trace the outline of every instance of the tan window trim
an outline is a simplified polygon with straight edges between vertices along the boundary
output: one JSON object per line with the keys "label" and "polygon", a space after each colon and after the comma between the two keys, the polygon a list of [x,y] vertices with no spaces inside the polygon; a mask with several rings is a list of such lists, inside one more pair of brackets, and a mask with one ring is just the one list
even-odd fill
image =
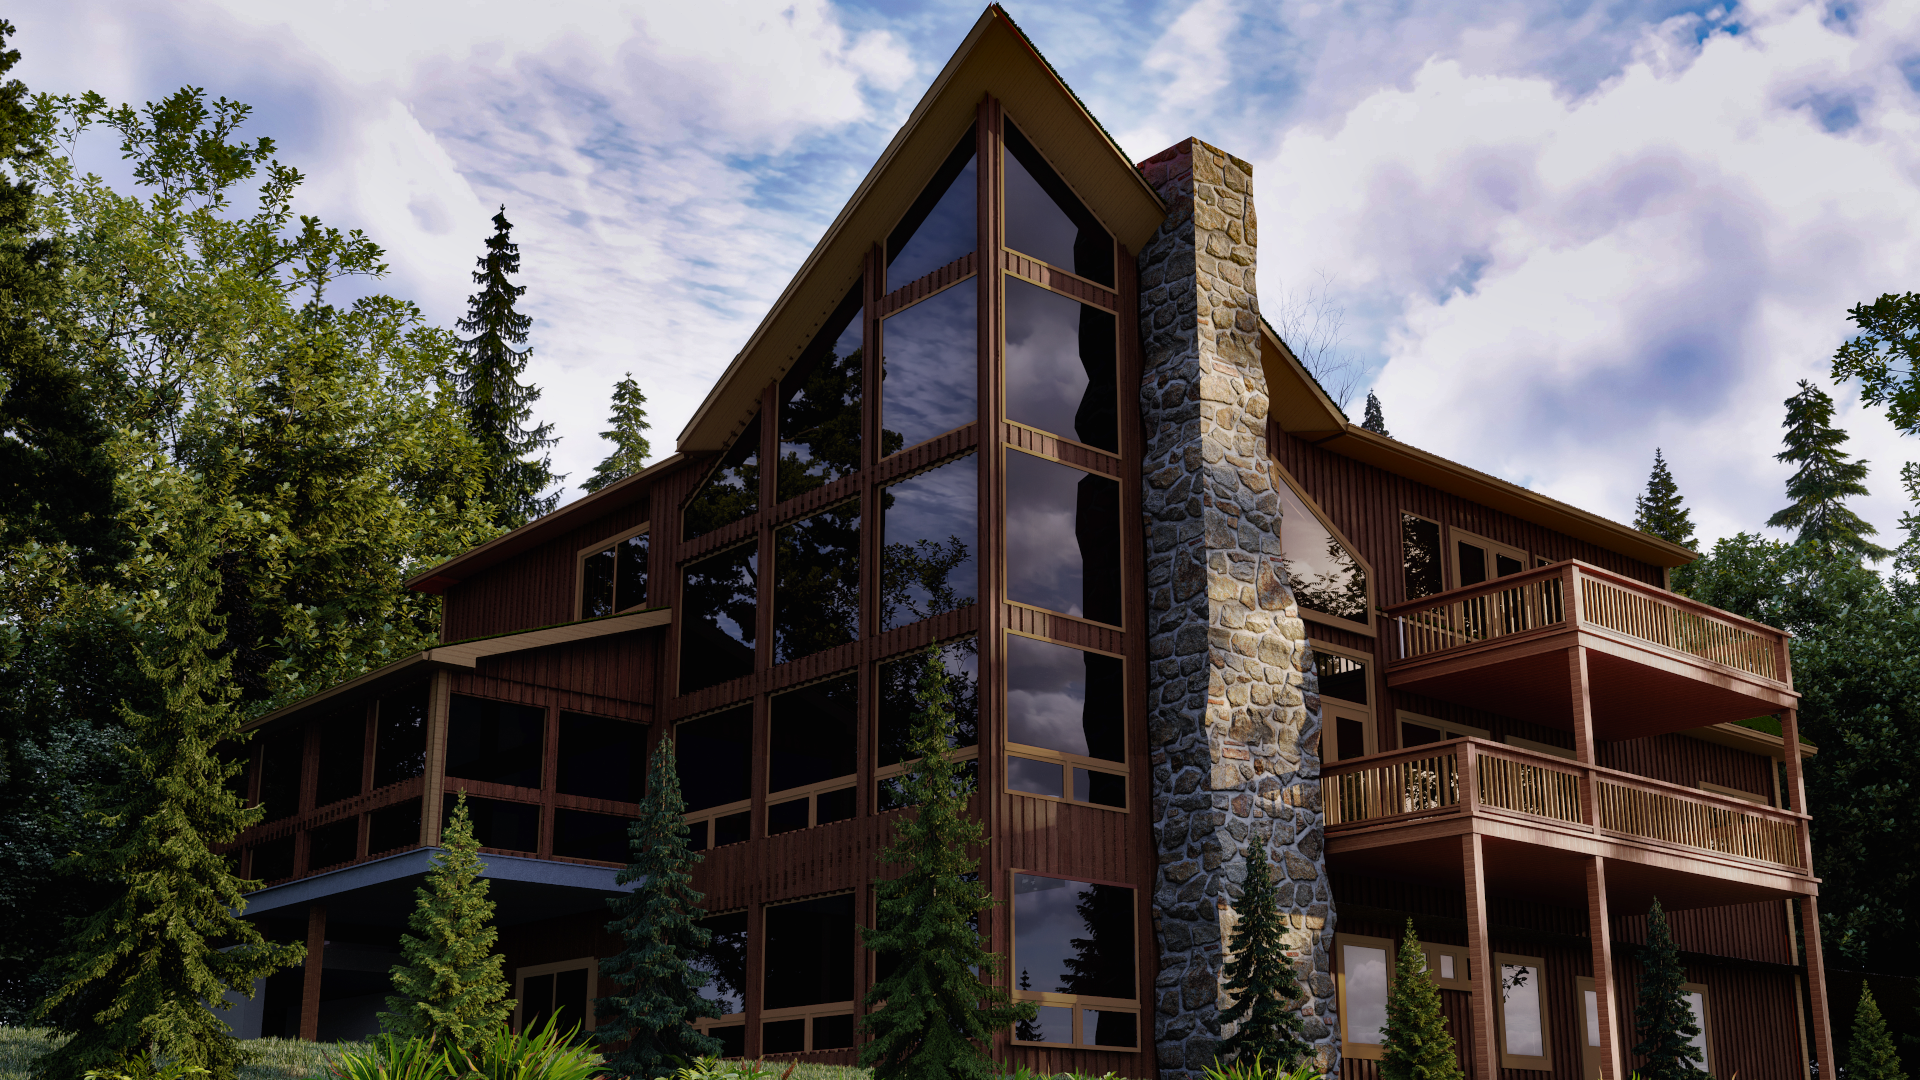
{"label": "tan window trim", "polygon": [[[1018,989],[1016,985],[1010,993],[1015,1000],[1031,1001],[1038,1005],[1068,1008],[1072,1017],[1071,1036],[1075,1041],[1066,1043],[1050,1040],[1043,1042],[1014,1041],[1017,1045],[1040,1046],[1061,1046],[1117,1052],[1139,1052],[1140,1047],[1093,1046],[1082,1041],[1082,1009],[1133,1013],[1135,1017],[1135,1036],[1137,1044],[1147,1036],[1141,1029],[1142,1008],[1140,999],[1119,999]],[[1131,883],[1107,881],[1072,875],[1015,868],[1007,872],[1008,897],[1013,897],[1018,876],[1041,877],[1126,888],[1132,901],[1131,924],[1137,933],[1140,923],[1140,889]],[[1015,906],[1009,902],[1005,909],[1007,913],[1009,942],[1018,942]],[[1140,951],[1136,941],[1134,956],[1134,985],[1138,990],[1140,979]],[[1013,970],[1019,959],[1009,950],[1008,970]]]}
{"label": "tan window trim", "polygon": [[[1379,752],[1378,739],[1373,709],[1370,705],[1352,702],[1346,699],[1329,697],[1322,692],[1321,761],[1325,763],[1341,760],[1337,756],[1337,742],[1330,737],[1337,734],[1336,721],[1342,716],[1361,721],[1364,732],[1364,756],[1370,756]],[[1369,700],[1378,697],[1378,687],[1374,684],[1375,662],[1371,654],[1309,638],[1308,646],[1315,651],[1339,656],[1363,665],[1367,675]]]}
{"label": "tan window trim", "polygon": [[[683,821],[690,826],[703,822],[707,822],[706,847],[695,850],[710,850],[717,846],[715,842],[715,826],[717,819],[751,812],[752,800],[748,799],[683,815]],[[749,837],[752,838],[751,822],[749,828]]]}
{"label": "tan window trim", "polygon": [[[1544,958],[1538,957],[1496,953],[1493,960],[1496,983],[1502,989],[1502,1000],[1495,1002],[1496,1035],[1502,1068],[1542,1071],[1552,1071],[1551,1023],[1551,1003],[1547,990]],[[1505,969],[1509,966],[1529,968],[1529,981],[1537,992],[1542,1053],[1538,1055],[1513,1054],[1508,1051],[1505,1028],[1506,1006]]]}
{"label": "tan window trim", "polygon": [[1348,536],[1337,526],[1321,505],[1277,461],[1270,461],[1272,473],[1284,482],[1362,570],[1366,579],[1366,622],[1362,624],[1299,607],[1296,612],[1304,620],[1366,636],[1376,636],[1377,630],[1376,607],[1378,603],[1378,580],[1374,568]]}
{"label": "tan window trim", "polygon": [[[1508,544],[1502,543],[1458,527],[1448,527],[1446,561],[1453,571],[1453,583],[1455,588],[1462,588],[1463,579],[1458,561],[1458,547],[1461,542],[1469,543],[1486,551],[1490,560],[1493,556],[1503,554],[1516,560],[1523,570],[1535,565],[1527,550]],[[1485,566],[1488,581],[1496,580],[1495,565]]]}
{"label": "tan window trim", "polygon": [[808,828],[816,827],[819,823],[817,819],[818,811],[817,796],[831,792],[858,788],[859,778],[857,772],[817,783],[767,793],[767,811],[770,815],[774,805],[806,799],[808,803]]}
{"label": "tan window trim", "polygon": [[[1021,991],[1016,989],[1013,996],[1018,1000],[1031,1001],[1040,1006],[1068,1008],[1071,1019],[1069,1039],[1065,1041],[1050,1039],[1039,1041],[1022,1040],[1016,1037],[1012,1040],[1016,1045],[1087,1049],[1114,1052],[1137,1052],[1140,1035],[1140,1007],[1137,1001],[1035,991]],[[1093,1045],[1084,1031],[1083,1010],[1126,1013],[1135,1017],[1136,1046]]]}
{"label": "tan window trim", "polygon": [[[1592,977],[1577,976],[1575,980],[1583,1076],[1599,1076],[1603,1048],[1597,1045],[1597,1034],[1590,1023],[1586,1000],[1588,995],[1597,994],[1596,983]],[[1617,1004],[1615,1003],[1613,1021],[1617,1032],[1620,1028],[1621,1020]],[[1597,1001],[1595,1014],[1597,1018]]]}
{"label": "tan window trim", "polygon": [[[1118,807],[1074,799],[1071,795],[1073,789],[1071,769],[1082,768],[1091,772],[1130,777],[1130,770],[1127,763],[1110,761],[1009,742],[1005,756],[1060,764],[1062,771],[1062,790],[1067,793],[1063,798],[1007,787],[1007,793],[1018,797],[1068,803],[1111,812],[1130,813],[1132,806]],[[1003,774],[1009,771],[1003,763]]]}
{"label": "tan window trim", "polygon": [[[1471,991],[1471,963],[1469,950],[1463,946],[1445,945],[1422,941],[1420,945],[1426,959],[1428,976],[1439,989]],[[1450,978],[1443,976],[1443,957],[1451,957],[1454,975]]]}
{"label": "tan window trim", "polygon": [[1703,1054],[1706,1060],[1700,1066],[1702,1070],[1711,1070],[1716,1059],[1712,1029],[1712,1010],[1710,988],[1703,983],[1683,983],[1681,988],[1682,994],[1699,993],[1701,1000],[1701,1013],[1699,1019],[1704,1045]]}
{"label": "tan window trim", "polygon": [[1348,979],[1346,969],[1347,948],[1351,946],[1382,950],[1385,955],[1387,992],[1390,996],[1396,951],[1394,943],[1391,939],[1335,933],[1335,969],[1336,991],[1343,1053],[1346,1057],[1363,1060],[1382,1060],[1384,1056],[1384,1044],[1359,1042],[1350,1037],[1347,1023],[1350,1012],[1348,1005]]}
{"label": "tan window trim", "polygon": [[1396,738],[1403,749],[1408,745],[1405,741],[1403,728],[1405,724],[1411,723],[1440,730],[1444,740],[1463,737],[1491,738],[1490,732],[1484,729],[1410,712],[1405,710],[1396,710]]}
{"label": "tan window trim", "polygon": [[530,977],[586,968],[587,974],[585,1031],[593,1031],[596,1026],[596,1012],[593,1001],[598,997],[597,982],[599,971],[598,958],[589,956],[565,961],[516,968],[514,974],[514,1006],[512,1016],[512,1028],[517,1031],[522,1029],[522,1011],[525,994],[525,980]]}
{"label": "tan window trim", "polygon": [[[585,578],[584,563],[591,556],[607,550],[631,538],[650,532],[651,525],[649,521],[577,551],[574,562],[574,593],[573,620],[578,621],[583,619]],[[612,614],[618,614],[624,611],[644,610],[647,606],[644,600],[639,604],[617,610]],[[649,585],[651,589],[652,567],[648,568]]]}

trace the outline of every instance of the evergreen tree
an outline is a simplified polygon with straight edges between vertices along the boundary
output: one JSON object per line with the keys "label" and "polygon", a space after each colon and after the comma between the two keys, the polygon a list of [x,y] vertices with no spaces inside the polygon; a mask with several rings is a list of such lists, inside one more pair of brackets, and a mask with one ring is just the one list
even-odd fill
{"label": "evergreen tree", "polygon": [[1362,427],[1367,430],[1384,436],[1391,437],[1384,421],[1382,406],[1376,394],[1370,390],[1367,397]]}
{"label": "evergreen tree", "polygon": [[1246,857],[1246,877],[1236,909],[1238,919],[1230,943],[1233,958],[1225,969],[1226,989],[1235,996],[1235,1004],[1220,1016],[1222,1025],[1238,1025],[1236,1032],[1219,1047],[1220,1058],[1250,1064],[1257,1059],[1282,1071],[1313,1051],[1301,1035],[1305,1023],[1298,1009],[1302,993],[1293,965],[1286,953],[1284,917],[1279,910],[1265,839],[1255,836]]}
{"label": "evergreen tree", "polygon": [[1379,1071],[1384,1080],[1462,1080],[1455,1045],[1442,1012],[1439,990],[1428,973],[1425,956],[1410,918],[1397,954],[1394,978],[1387,1003],[1387,1021],[1382,1033],[1385,1050]]}
{"label": "evergreen tree", "polygon": [[614,386],[613,409],[609,422],[614,426],[600,435],[614,443],[615,450],[596,466],[594,474],[582,486],[589,494],[643,469],[645,460],[650,454],[650,444],[644,432],[650,428],[645,409],[646,397],[629,372]]}
{"label": "evergreen tree", "polygon": [[640,816],[629,827],[631,858],[615,880],[619,883],[642,882],[634,891],[607,901],[617,917],[606,928],[625,942],[621,952],[600,962],[600,974],[618,984],[623,993],[595,999],[600,1023],[595,1036],[601,1044],[626,1044],[606,1059],[606,1067],[615,1075],[645,1078],[671,1076],[680,1061],[719,1054],[721,1042],[692,1028],[692,1020],[721,1016],[718,1006],[699,992],[711,977],[688,962],[710,943],[710,931],[700,926],[702,894],[691,888],[691,870],[704,856],[689,850],[689,833],[671,739],[661,739],[652,756]]}
{"label": "evergreen tree", "polygon": [[1647,944],[1639,950],[1644,971],[1636,1013],[1637,1032],[1641,1040],[1632,1052],[1647,1059],[1640,1073],[1644,1080],[1692,1080],[1703,1072],[1703,1053],[1690,1041],[1701,1034],[1682,988],[1686,977],[1662,907],[1656,897],[1648,918]]}
{"label": "evergreen tree", "polygon": [[871,987],[863,1003],[873,1010],[860,1021],[869,1039],[861,1048],[860,1064],[873,1068],[877,1080],[988,1080],[998,1072],[984,1051],[995,1031],[1037,1017],[1032,1003],[1012,1001],[1008,991],[994,984],[1002,958],[984,949],[976,927],[978,916],[996,903],[978,876],[979,859],[969,851],[986,843],[983,826],[965,816],[973,787],[948,755],[956,724],[940,649],[928,649],[917,687],[917,702],[907,754],[918,758],[905,782],[906,798],[915,806],[896,821],[893,839],[879,857],[882,863],[905,868],[899,877],[876,881],[876,927],[860,929],[862,940],[886,974]]}
{"label": "evergreen tree", "polygon": [[479,875],[485,866],[478,857],[479,843],[473,832],[462,790],[442,830],[441,851],[434,856],[423,887],[416,889],[416,907],[409,917],[409,932],[401,936],[402,963],[390,969],[396,996],[389,996],[379,1019],[382,1030],[403,1038],[420,1037],[429,1040],[436,1049],[465,1051],[509,1020],[514,1006],[502,971],[504,957],[494,951],[498,933],[491,921],[495,905],[488,897],[490,883]]}
{"label": "evergreen tree", "polygon": [[[1692,548],[1695,542],[1695,528],[1660,448],[1656,448],[1655,459],[1645,492],[1636,498],[1634,527],[1683,547]],[[1673,590],[1683,593],[1690,592],[1697,563],[1673,569],[1670,578]]]}
{"label": "evergreen tree", "polygon": [[76,920],[57,970],[61,985],[41,1010],[73,1036],[37,1067],[48,1077],[64,1077],[118,1065],[143,1052],[155,1052],[207,1070],[217,1080],[231,1080],[243,1058],[226,1023],[209,1007],[231,989],[251,997],[255,979],[301,960],[302,946],[268,944],[254,925],[238,917],[245,885],[210,845],[230,842],[263,816],[260,807],[248,808],[228,783],[241,769],[216,753],[221,743],[243,738],[214,604],[212,523],[197,519],[164,556],[169,580],[139,619],[144,625],[133,652],[147,693],[119,707],[130,740],[122,747],[124,779],[102,804],[113,808],[104,845],[74,856],[75,869],[109,883],[110,893],[95,912]]}
{"label": "evergreen tree", "polygon": [[1907,1080],[1891,1036],[1869,986],[1863,979],[1861,995],[1854,1020],[1853,1035],[1846,1071],[1847,1080]]}
{"label": "evergreen tree", "polygon": [[1850,455],[1839,448],[1850,438],[1844,430],[1832,427],[1833,399],[1808,380],[1800,380],[1800,392],[1787,400],[1785,448],[1775,459],[1799,464],[1799,470],[1788,480],[1787,493],[1792,503],[1767,520],[1768,527],[1799,529],[1796,543],[1814,547],[1830,557],[1842,554],[1879,561],[1892,552],[1866,539],[1878,531],[1843,504],[1848,497],[1867,495],[1868,462],[1850,462]]}
{"label": "evergreen tree", "polygon": [[483,288],[469,298],[468,316],[455,324],[467,337],[459,342],[466,361],[455,377],[461,403],[467,411],[469,428],[490,455],[491,466],[486,479],[485,498],[495,509],[497,521],[511,527],[548,513],[558,504],[558,494],[542,497],[541,493],[559,478],[550,471],[551,457],[529,462],[526,456],[556,444],[550,424],[527,428],[532,403],[540,399],[540,389],[520,382],[532,350],[512,347],[525,344],[532,319],[515,311],[514,303],[526,290],[508,279],[521,270],[518,246],[510,241],[511,225],[502,208],[492,220],[496,231],[486,242],[487,254],[479,258],[473,280]]}

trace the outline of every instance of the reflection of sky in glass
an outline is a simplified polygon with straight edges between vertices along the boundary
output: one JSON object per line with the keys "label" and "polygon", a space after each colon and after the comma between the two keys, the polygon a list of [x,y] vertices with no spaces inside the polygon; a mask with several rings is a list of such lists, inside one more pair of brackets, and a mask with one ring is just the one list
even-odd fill
{"label": "reflection of sky in glass", "polygon": [[718,1004],[722,1016],[744,1012],[745,964],[747,929],[747,912],[734,912],[701,919],[701,925],[712,933],[709,945],[689,958],[689,966],[709,975],[709,982],[698,990],[700,995]]}
{"label": "reflection of sky in glass", "polygon": [[1597,995],[1595,990],[1583,990],[1586,1021],[1586,1030],[1587,1046],[1592,1047],[1600,1046],[1598,1031]]}
{"label": "reflection of sky in glass", "polygon": [[977,415],[977,283],[970,278],[885,319],[882,325],[883,358],[882,395],[883,452],[888,455],[974,421]]}
{"label": "reflection of sky in glass", "polygon": [[1693,1023],[1701,1033],[1690,1040],[1690,1044],[1701,1051],[1702,1061],[1700,1068],[1706,1071],[1711,1072],[1711,1063],[1707,1058],[1707,1027],[1703,995],[1698,992],[1686,992],[1684,996],[1691,1011]]}
{"label": "reflection of sky in glass", "polygon": [[1363,569],[1333,536],[1285,481],[1274,483],[1283,509],[1281,542],[1290,584],[1299,605],[1319,612],[1364,623],[1367,619],[1365,578]]}
{"label": "reflection of sky in glass", "polygon": [[[1047,877],[1015,875],[1014,915],[1016,931],[1015,954],[1016,980],[1030,981],[1032,991],[1064,993],[1070,974],[1065,962],[1077,955],[1069,940],[1087,937],[1088,929],[1075,908],[1084,893],[1094,887],[1087,883]],[[1068,1041],[1070,1033],[1064,1030],[1051,1034],[1054,1041]]]}
{"label": "reflection of sky in glass", "polygon": [[886,270],[886,290],[892,291],[912,282],[974,250],[977,245],[977,160],[970,158],[925,219],[893,256]]}
{"label": "reflection of sky in glass", "polygon": [[[1120,717],[1088,717],[1088,669],[1090,659],[1098,669],[1105,658],[1063,645],[1014,634],[1007,636],[1008,658],[1008,739],[1013,742],[1084,756],[1114,757],[1119,746],[1089,746],[1087,722],[1121,724]],[[1120,676],[1120,662],[1112,661],[1112,677]]]}
{"label": "reflection of sky in glass", "polygon": [[[1006,280],[1006,400],[1009,419],[1074,440],[1113,450],[1114,388],[1112,333],[1105,331],[1113,316],[1010,276]],[[1082,319],[1093,320],[1086,345],[1094,354],[1082,359]],[[1089,364],[1101,376],[1090,390]],[[1101,395],[1107,400],[1088,401],[1088,394]]]}
{"label": "reflection of sky in glass", "polygon": [[1504,992],[1503,1025],[1507,1053],[1522,1056],[1544,1056],[1539,970],[1526,966],[1502,965],[1502,976]]}
{"label": "reflection of sky in glass", "polygon": [[1348,1040],[1359,1043],[1378,1044],[1382,1042],[1381,1030],[1386,1022],[1387,976],[1387,950],[1346,944],[1343,948],[1345,991],[1344,1007]]}
{"label": "reflection of sky in glass", "polygon": [[[973,553],[977,543],[978,457],[972,453],[882,489],[883,583],[879,617],[882,630],[908,624],[946,609],[974,603],[977,592],[977,565]],[[928,577],[943,581],[951,596],[936,596],[928,584]]]}
{"label": "reflection of sky in glass", "polygon": [[1006,208],[1005,237],[1007,246],[1064,269],[1075,270],[1074,247],[1080,228],[1012,153],[1002,155],[1005,166],[1003,182]]}
{"label": "reflection of sky in glass", "polygon": [[[1006,455],[1006,528],[1008,599],[1079,617],[1103,618],[1117,623],[1118,602],[1102,602],[1115,613],[1090,614],[1086,609],[1086,561],[1077,528],[1083,482],[1110,486],[1113,506],[1117,512],[1117,483],[1066,465],[1009,449]],[[1112,570],[1117,570],[1118,522],[1104,520],[1083,522],[1088,539],[1115,548]],[[1117,601],[1118,580],[1096,584],[1104,601]]]}
{"label": "reflection of sky in glass", "polygon": [[1050,796],[1058,798],[1064,797],[1062,770],[1058,763],[1041,761],[1011,756],[1007,759],[1008,778],[1007,783],[1009,790]]}

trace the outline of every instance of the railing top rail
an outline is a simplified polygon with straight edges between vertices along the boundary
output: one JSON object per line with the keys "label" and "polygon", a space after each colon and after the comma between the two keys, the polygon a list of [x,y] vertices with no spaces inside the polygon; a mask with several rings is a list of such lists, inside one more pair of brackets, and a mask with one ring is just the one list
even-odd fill
{"label": "railing top rail", "polygon": [[[1474,743],[1482,756],[1511,760],[1557,772],[1574,775],[1582,775],[1587,768],[1576,761],[1571,761],[1554,755],[1476,737],[1470,737],[1463,740]],[[1596,769],[1597,774],[1609,774],[1610,770]]]}
{"label": "railing top rail", "polygon": [[1580,576],[1592,577],[1651,597],[1661,602],[1763,636],[1782,639],[1791,637],[1786,631],[1700,602],[1690,598],[1579,560],[1566,560],[1575,567]]}
{"label": "railing top rail", "polygon": [[1543,566],[1477,584],[1433,594],[1414,600],[1405,601],[1383,608],[1383,612],[1390,618],[1414,613],[1476,597],[1506,591],[1533,582],[1564,577],[1566,562]]}
{"label": "railing top rail", "polygon": [[1322,779],[1422,758],[1451,755],[1457,751],[1461,745],[1469,741],[1484,742],[1465,738],[1456,738],[1367,756],[1323,765],[1321,771]]}
{"label": "railing top rail", "polygon": [[1596,769],[1594,780],[1721,809],[1731,810],[1787,824],[1809,819],[1807,815],[1796,811],[1782,809],[1637,775]]}

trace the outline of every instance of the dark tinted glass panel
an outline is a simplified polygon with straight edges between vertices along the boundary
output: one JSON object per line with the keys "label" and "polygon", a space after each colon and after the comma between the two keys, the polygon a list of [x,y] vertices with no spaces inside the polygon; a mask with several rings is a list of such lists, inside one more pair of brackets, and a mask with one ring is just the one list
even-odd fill
{"label": "dark tinted glass panel", "polygon": [[709,944],[698,951],[690,961],[690,966],[708,976],[708,982],[698,990],[702,996],[716,1003],[722,1016],[744,1012],[748,935],[748,912],[741,911],[708,916],[699,923],[710,935]]}
{"label": "dark tinted glass panel", "polygon": [[853,673],[773,696],[770,707],[769,791],[777,792],[854,774],[857,770],[857,681]]}
{"label": "dark tinted glass panel", "polygon": [[799,1018],[763,1023],[762,1053],[797,1053],[805,1050],[806,1018]]}
{"label": "dark tinted glass panel", "polygon": [[1122,808],[1126,807],[1126,776],[1078,768],[1073,768],[1074,799],[1094,804]]}
{"label": "dark tinted glass panel", "polygon": [[315,872],[352,861],[357,856],[358,834],[358,818],[349,818],[309,830],[309,872]]}
{"label": "dark tinted glass panel", "polygon": [[887,456],[974,421],[977,415],[977,284],[968,279],[885,319],[882,325],[882,456]]}
{"label": "dark tinted glass panel", "polygon": [[[919,710],[919,685],[924,663],[924,653],[918,652],[880,664],[878,670],[877,765],[892,765],[906,760],[912,725]],[[946,686],[956,722],[955,747],[976,745],[978,708],[978,637],[970,635],[940,644],[941,661],[946,671]]]}
{"label": "dark tinted glass panel", "polygon": [[1282,556],[1296,601],[1302,607],[1362,624],[1368,623],[1367,586],[1364,569],[1283,479],[1273,485],[1282,507],[1281,534]]}
{"label": "dark tinted glass panel", "polygon": [[1007,783],[1009,790],[1061,798],[1065,797],[1062,769],[1059,763],[1010,756],[1007,760],[1008,778]]}
{"label": "dark tinted glass panel", "polygon": [[586,1015],[588,978],[587,968],[581,967],[558,972],[554,976],[554,1011],[556,1016],[555,1031],[564,1034],[569,1032],[584,1031]]}
{"label": "dark tinted glass panel", "polygon": [[714,847],[731,844],[745,842],[750,838],[751,814],[747,811],[714,819]]}
{"label": "dark tinted glass panel", "polygon": [[688,824],[690,850],[703,851],[708,849],[708,841],[709,821],[700,821]]}
{"label": "dark tinted glass panel", "polygon": [[1350,760],[1365,756],[1365,726],[1362,721],[1347,717],[1335,717],[1338,759],[1343,761]]}
{"label": "dark tinted glass panel", "polygon": [[1116,658],[1010,633],[1007,637],[1008,739],[1013,742],[1113,761],[1124,761],[1124,662]]}
{"label": "dark tinted glass panel", "polygon": [[450,700],[446,776],[530,788],[541,787],[544,743],[545,708],[459,695],[453,695]]}
{"label": "dark tinted glass panel", "polygon": [[1008,596],[1013,601],[1115,625],[1121,623],[1119,485],[1115,480],[1010,449],[1006,452],[1006,517]]}
{"label": "dark tinted glass panel", "polygon": [[1424,725],[1409,723],[1401,723],[1402,745],[1408,747],[1428,744],[1443,741],[1444,737],[1443,733],[1437,729]]}
{"label": "dark tinted glass panel", "polygon": [[1004,182],[1006,203],[1005,240],[1007,246],[1110,287],[1114,284],[1114,250],[1111,237],[1013,123],[1004,125],[1006,149]]}
{"label": "dark tinted glass panel", "polygon": [[[914,805],[907,791],[907,774],[879,779],[876,784],[876,801],[879,813]],[[958,763],[953,783],[956,791],[970,794],[978,790],[978,776],[977,761],[969,759]]]}
{"label": "dark tinted glass panel", "polygon": [[786,662],[857,640],[859,631],[860,502],[856,499],[811,515],[775,531],[774,634],[775,662]]}
{"label": "dark tinted glass panel", "polygon": [[[1017,1022],[1015,1028],[1015,1038],[1020,1041],[1071,1044],[1072,1010],[1066,1006],[1037,1006],[1035,1020]],[[1025,990],[1027,979],[1023,973],[1020,984]]]}
{"label": "dark tinted glass panel", "polygon": [[263,747],[260,799],[265,808],[265,821],[273,821],[290,817],[299,810],[300,791],[305,732],[303,727],[294,724],[268,735]]}
{"label": "dark tinted glass panel", "polygon": [[1320,695],[1365,705],[1368,701],[1368,676],[1366,663],[1338,654],[1315,650],[1314,657]]}
{"label": "dark tinted glass panel", "polygon": [[295,839],[291,836],[283,838],[258,844],[253,847],[252,877],[263,882],[271,882],[292,876],[295,850]]}
{"label": "dark tinted glass panel", "polygon": [[751,542],[708,557],[686,567],[681,614],[680,693],[685,694],[752,673],[754,640],[756,631],[758,550]]}
{"label": "dark tinted glass panel", "polygon": [[[468,796],[466,804],[476,839],[482,847],[523,852],[536,852],[538,847],[540,806],[533,804],[518,803]],[[442,826],[451,819],[456,803],[456,795],[444,796]]]}
{"label": "dark tinted glass panel", "polygon": [[974,131],[970,130],[957,145],[887,240],[887,291],[895,290],[973,251],[977,245],[977,190]]}
{"label": "dark tinted glass panel", "polygon": [[765,1008],[771,1009],[849,1001],[853,996],[855,910],[853,894],[841,894],[794,903],[768,906],[765,910]]}
{"label": "dark tinted glass panel", "polygon": [[891,629],[975,602],[977,589],[977,564],[973,553],[977,539],[978,455],[971,453],[881,489],[883,559],[879,616],[882,630]]}
{"label": "dark tinted glass panel", "polygon": [[809,799],[804,798],[768,805],[768,835],[775,835],[788,832],[802,830],[808,827],[809,813]]}
{"label": "dark tinted glass panel", "polygon": [[691,539],[751,515],[757,508],[759,463],[758,458],[760,423],[757,416],[723,455],[705,482],[689,500],[683,509],[683,539]]}
{"label": "dark tinted glass panel", "polygon": [[[1018,981],[1036,991],[1125,999],[1135,998],[1133,889],[1030,875],[1016,875],[1013,900],[1015,927],[1014,967]],[[1065,1042],[1065,1031],[1052,1036]]]}
{"label": "dark tinted glass panel", "polygon": [[639,802],[644,788],[646,727],[639,723],[564,711],[559,716],[557,775],[557,791],[562,794],[624,802]]}
{"label": "dark tinted glass panel", "polygon": [[822,1050],[850,1048],[854,1045],[854,1018],[850,1013],[845,1015],[817,1017],[812,1019],[813,1029],[813,1050]]}
{"label": "dark tinted glass panel", "polygon": [[1439,524],[1408,514],[1402,514],[1403,565],[1406,594],[1409,599],[1416,599],[1444,591],[1442,567],[1442,550]]}
{"label": "dark tinted glass panel", "polygon": [[420,684],[381,698],[377,708],[375,767],[374,786],[379,788],[424,774],[426,724],[429,701],[427,684]]}
{"label": "dark tinted glass panel", "polygon": [[706,1034],[718,1040],[721,1045],[719,1056],[723,1058],[743,1058],[746,1052],[745,1047],[746,1026],[742,1024],[712,1026],[704,1029]]}
{"label": "dark tinted glass panel", "polygon": [[418,846],[421,826],[421,800],[413,799],[403,803],[373,811],[369,815],[369,839],[368,850],[370,855],[391,851],[409,849]]}
{"label": "dark tinted glass panel", "polygon": [[324,806],[361,793],[366,731],[365,706],[356,706],[327,715],[320,722],[319,756],[315,806]]}
{"label": "dark tinted glass panel", "polygon": [[553,995],[555,978],[553,973],[524,977],[521,984],[521,1022],[523,1031],[532,1032],[541,1030],[553,1015]]}
{"label": "dark tinted glass panel", "polygon": [[861,286],[858,282],[782,381],[777,498],[785,500],[857,471],[860,465],[862,352]]}
{"label": "dark tinted glass panel", "polygon": [[816,796],[815,823],[821,825],[833,822],[852,819],[855,815],[856,799],[856,788],[844,788],[834,791],[822,793]]}
{"label": "dark tinted glass panel", "polygon": [[1503,554],[1495,554],[1495,573],[1498,578],[1518,573],[1525,569],[1524,563]]}
{"label": "dark tinted glass panel", "polygon": [[615,583],[617,555],[614,549],[610,547],[589,555],[582,561],[582,593],[581,618],[597,618],[612,614],[615,610]]}
{"label": "dark tinted glass panel", "polygon": [[681,722],[676,729],[676,765],[688,811],[696,811],[746,800],[750,797],[752,705],[743,705],[724,712]]}
{"label": "dark tinted glass panel", "polygon": [[647,601],[647,589],[649,565],[649,534],[644,533],[625,539],[614,546],[616,556],[615,611],[644,605]]}
{"label": "dark tinted glass panel", "polygon": [[557,856],[622,863],[629,860],[628,818],[564,808],[555,810],[553,854]]}
{"label": "dark tinted glass panel", "polygon": [[1008,419],[1117,453],[1117,324],[1115,315],[1011,276],[1006,278],[1006,404]]}
{"label": "dark tinted glass panel", "polygon": [[1487,581],[1486,550],[1478,546],[1462,542],[1457,544],[1458,550],[1458,564],[1460,583],[1462,587],[1478,584]]}
{"label": "dark tinted glass panel", "polygon": [[1102,1010],[1082,1010],[1082,1041],[1097,1046],[1138,1047],[1137,1020],[1136,1014]]}

